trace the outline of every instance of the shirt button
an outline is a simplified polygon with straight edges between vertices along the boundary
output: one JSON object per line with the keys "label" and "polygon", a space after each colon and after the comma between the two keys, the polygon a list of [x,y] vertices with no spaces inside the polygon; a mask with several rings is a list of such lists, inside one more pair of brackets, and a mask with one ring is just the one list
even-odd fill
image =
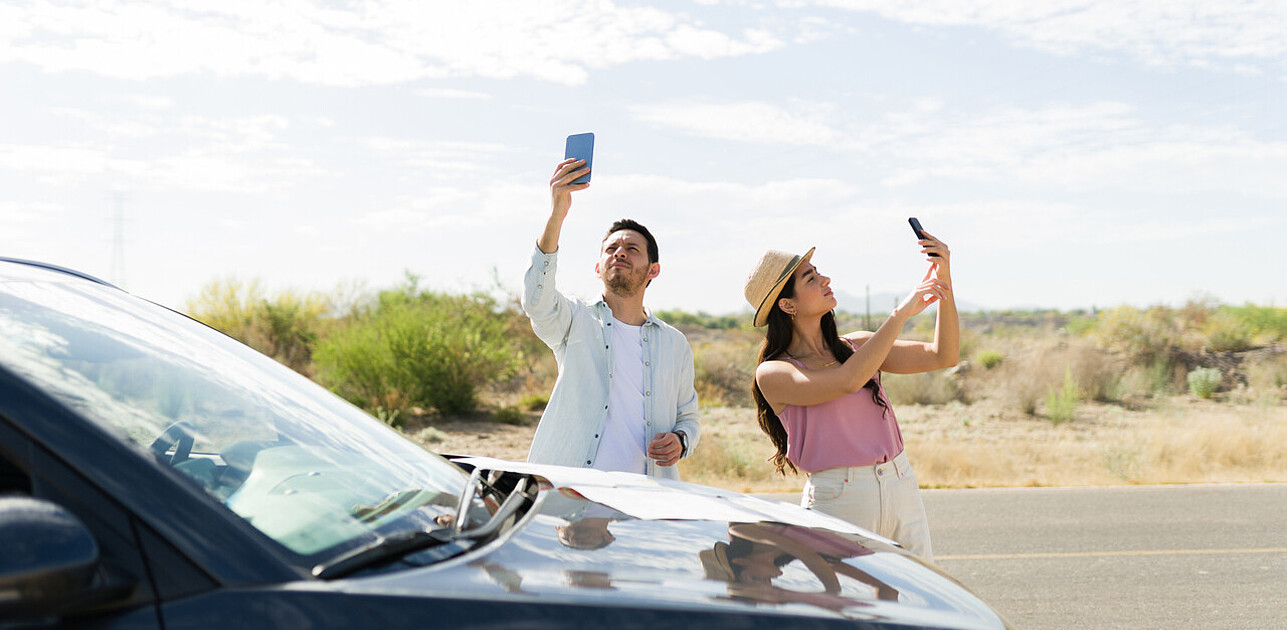
{"label": "shirt button", "polygon": [[586,463],[587,465],[591,465],[591,460],[587,460]]}
{"label": "shirt button", "polygon": [[595,434],[594,437],[595,438],[599,438],[599,434]]}
{"label": "shirt button", "polygon": [[645,366],[650,366],[650,362],[646,361],[645,362]]}
{"label": "shirt button", "polygon": [[650,390],[649,392],[645,392],[645,396],[650,396]]}
{"label": "shirt button", "polygon": [[542,284],[538,284],[538,289],[544,288]]}

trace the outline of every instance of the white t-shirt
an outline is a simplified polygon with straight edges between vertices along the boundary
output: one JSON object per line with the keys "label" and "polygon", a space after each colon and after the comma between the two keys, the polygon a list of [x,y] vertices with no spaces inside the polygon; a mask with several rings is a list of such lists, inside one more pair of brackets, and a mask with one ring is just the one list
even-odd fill
{"label": "white t-shirt", "polygon": [[646,473],[647,455],[645,450],[650,438],[646,433],[643,380],[644,376],[642,337],[642,326],[631,326],[613,318],[611,324],[613,365],[611,375],[608,414],[593,467],[601,470]]}

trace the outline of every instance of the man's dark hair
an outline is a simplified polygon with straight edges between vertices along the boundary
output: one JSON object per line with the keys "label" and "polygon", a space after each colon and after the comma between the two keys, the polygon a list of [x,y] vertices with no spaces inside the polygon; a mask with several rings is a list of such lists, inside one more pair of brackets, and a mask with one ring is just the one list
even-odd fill
{"label": "man's dark hair", "polygon": [[621,230],[631,230],[640,233],[646,239],[647,245],[647,252],[649,259],[649,263],[655,263],[659,261],[658,247],[655,239],[648,229],[641,224],[631,219],[625,219],[623,218],[613,223],[603,238],[605,240],[614,233]]}

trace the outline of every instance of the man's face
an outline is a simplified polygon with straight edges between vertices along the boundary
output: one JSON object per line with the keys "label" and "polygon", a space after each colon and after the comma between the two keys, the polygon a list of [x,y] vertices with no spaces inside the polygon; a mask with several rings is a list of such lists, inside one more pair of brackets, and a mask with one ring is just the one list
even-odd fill
{"label": "man's face", "polygon": [[646,238],[641,234],[632,230],[620,230],[609,235],[603,242],[599,261],[596,265],[596,271],[609,291],[619,295],[632,295],[643,289],[646,284],[659,273],[659,264],[649,262]]}

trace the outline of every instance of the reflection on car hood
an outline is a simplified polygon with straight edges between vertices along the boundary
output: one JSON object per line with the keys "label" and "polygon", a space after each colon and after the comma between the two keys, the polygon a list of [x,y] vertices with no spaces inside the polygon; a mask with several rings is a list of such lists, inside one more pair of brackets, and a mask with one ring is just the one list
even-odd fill
{"label": "reflection on car hood", "polygon": [[597,605],[611,605],[784,613],[808,616],[878,620],[946,628],[1002,628],[1006,625],[989,607],[945,573],[907,553],[892,542],[843,521],[794,506],[709,487],[632,475],[473,458],[459,461],[483,468],[533,473],[542,479],[544,488],[535,510],[506,537],[475,553],[442,563],[338,582],[332,586],[348,592],[475,597],[480,591],[545,602],[593,601]]}

